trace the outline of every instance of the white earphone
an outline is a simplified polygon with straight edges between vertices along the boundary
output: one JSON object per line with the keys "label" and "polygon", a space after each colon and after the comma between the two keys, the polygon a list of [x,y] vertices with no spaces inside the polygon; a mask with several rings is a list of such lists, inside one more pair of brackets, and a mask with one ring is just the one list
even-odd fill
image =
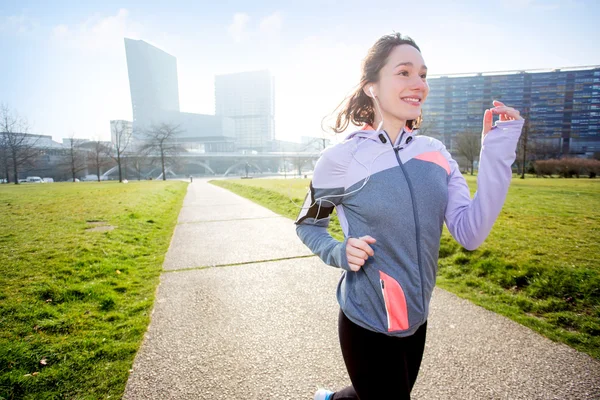
{"label": "white earphone", "polygon": [[369,88],[369,92],[370,92],[373,98],[374,98],[376,97],[373,91],[373,86],[370,86]]}
{"label": "white earphone", "polygon": [[376,133],[379,133],[381,131],[383,124],[383,115],[381,111],[377,97],[374,93],[373,91],[373,87],[372,84],[369,88],[369,91],[372,96],[373,100],[374,99],[376,106],[381,118],[381,122],[380,122],[376,131]]}

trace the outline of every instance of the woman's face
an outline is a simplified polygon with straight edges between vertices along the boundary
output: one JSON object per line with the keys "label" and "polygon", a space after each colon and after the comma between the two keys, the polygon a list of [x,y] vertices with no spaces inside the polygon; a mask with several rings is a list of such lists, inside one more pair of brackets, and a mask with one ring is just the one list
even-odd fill
{"label": "woman's face", "polygon": [[420,52],[410,45],[399,45],[392,50],[386,63],[379,73],[379,82],[375,83],[373,89],[379,101],[385,121],[391,118],[401,121],[414,120],[420,116],[422,105],[428,95],[429,87],[426,78],[427,70]]}

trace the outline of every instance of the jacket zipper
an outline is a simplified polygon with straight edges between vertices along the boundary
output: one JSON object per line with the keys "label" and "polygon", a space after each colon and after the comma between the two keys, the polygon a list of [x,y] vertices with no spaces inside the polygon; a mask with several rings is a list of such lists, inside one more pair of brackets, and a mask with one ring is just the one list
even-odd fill
{"label": "jacket zipper", "polygon": [[[425,292],[423,286],[424,281],[422,267],[420,239],[420,231],[418,215],[417,213],[413,187],[411,181],[399,156],[399,150],[403,148],[399,146],[401,145],[405,132],[403,128],[398,147],[395,147],[388,134],[385,132],[392,147],[398,163],[407,182],[409,189],[413,209],[414,223],[415,221],[417,253],[419,273],[421,286],[422,302],[422,306],[423,314],[425,311]],[[424,319],[420,322],[423,323]]]}
{"label": "jacket zipper", "polygon": [[382,293],[382,295],[384,299],[384,306],[386,310],[387,321],[387,325],[388,331],[390,328],[390,314],[386,300],[385,289],[384,281],[381,278],[380,280],[380,285]]}

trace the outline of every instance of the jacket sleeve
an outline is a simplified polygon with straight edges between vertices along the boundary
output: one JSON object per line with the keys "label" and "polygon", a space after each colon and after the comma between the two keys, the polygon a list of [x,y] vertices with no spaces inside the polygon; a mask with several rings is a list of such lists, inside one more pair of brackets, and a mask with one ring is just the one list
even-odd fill
{"label": "jacket sleeve", "polygon": [[346,166],[343,160],[331,155],[327,148],[316,163],[312,180],[302,208],[296,220],[296,231],[300,239],[313,253],[317,255],[327,264],[331,266],[350,270],[345,250],[348,237],[343,242],[339,242],[330,235],[327,230],[334,207],[341,204],[345,190],[344,183],[346,172]]}
{"label": "jacket sleeve", "polygon": [[450,164],[451,170],[448,187],[448,202],[445,214],[445,222],[452,236],[464,247],[469,250],[474,250],[482,244],[488,235],[503,206],[512,176],[512,171],[511,167],[516,157],[515,149],[525,120],[514,120],[512,121],[498,121],[483,139],[480,155],[479,170],[477,180],[477,191],[472,200],[467,184],[456,163],[445,148],[443,151]]}

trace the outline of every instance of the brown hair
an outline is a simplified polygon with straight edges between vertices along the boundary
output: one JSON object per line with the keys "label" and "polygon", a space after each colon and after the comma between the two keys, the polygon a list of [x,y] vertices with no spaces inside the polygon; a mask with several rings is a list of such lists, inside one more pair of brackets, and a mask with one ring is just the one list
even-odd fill
{"label": "brown hair", "polygon": [[[413,39],[407,36],[403,36],[399,33],[393,33],[381,37],[370,49],[362,65],[362,74],[360,82],[354,93],[345,99],[336,109],[336,111],[342,107],[342,110],[338,113],[335,124],[332,128],[334,132],[341,133],[348,127],[349,123],[359,126],[363,124],[373,125],[375,117],[375,111],[373,100],[363,92],[363,88],[366,84],[378,81],[380,71],[386,63],[390,53],[397,46],[405,44],[411,45],[420,52],[420,48],[416,44]],[[417,128],[421,125],[422,119],[422,115],[415,120],[408,120],[405,124],[411,129]]]}

